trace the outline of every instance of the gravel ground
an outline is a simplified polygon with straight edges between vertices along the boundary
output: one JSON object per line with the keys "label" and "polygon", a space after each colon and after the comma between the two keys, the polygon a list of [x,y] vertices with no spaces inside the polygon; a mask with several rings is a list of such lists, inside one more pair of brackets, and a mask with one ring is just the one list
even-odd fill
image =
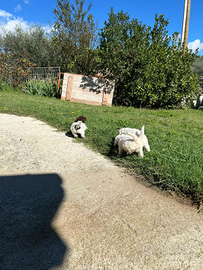
{"label": "gravel ground", "polygon": [[65,270],[69,269],[82,270],[113,269],[113,270],[136,269],[140,270],[187,269],[197,270],[203,269],[203,215],[194,207],[179,203],[171,196],[166,195],[162,192],[144,185],[133,176],[128,175],[103,156],[90,150],[81,143],[75,143],[74,139],[66,136],[64,132],[59,132],[42,122],[29,117],[20,117],[12,115],[0,114],[0,258],[1,269],[6,270],[26,269],[37,270],[46,269]]}
{"label": "gravel ground", "polygon": [[58,172],[62,173],[78,171],[95,170],[102,168],[109,168],[113,166],[109,161],[99,154],[89,150],[82,144],[76,143],[72,137],[68,137],[63,133],[59,132],[55,129],[38,120],[28,117],[22,117],[0,114],[0,139],[1,143],[0,154],[0,173],[7,172],[30,172],[35,173],[44,172]]}

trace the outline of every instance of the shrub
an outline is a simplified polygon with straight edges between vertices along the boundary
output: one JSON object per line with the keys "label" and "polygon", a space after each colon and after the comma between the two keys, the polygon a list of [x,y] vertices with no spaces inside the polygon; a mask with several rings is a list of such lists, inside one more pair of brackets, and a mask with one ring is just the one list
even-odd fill
{"label": "shrub", "polygon": [[155,23],[153,28],[147,27],[135,19],[130,20],[129,16],[121,11],[116,15],[112,8],[109,16],[109,20],[101,30],[100,35],[100,44],[99,53],[101,61],[98,69],[109,79],[115,79],[115,96],[114,101],[121,105],[130,105],[136,107],[161,108],[169,108],[181,106],[183,99],[186,106],[199,93],[199,83],[198,76],[192,70],[192,66],[197,56],[192,51],[187,49],[183,57],[183,50],[178,39],[178,33],[174,33],[172,37],[168,36],[168,32],[166,29],[169,21],[164,19],[163,15],[155,15]]}
{"label": "shrub", "polygon": [[28,77],[29,79],[30,74],[30,70],[27,68],[35,66],[34,65],[34,64],[27,60],[24,52],[21,53],[21,57],[15,53],[5,53],[1,52],[0,55],[0,83],[5,82],[15,87],[22,83],[23,81],[24,83]]}

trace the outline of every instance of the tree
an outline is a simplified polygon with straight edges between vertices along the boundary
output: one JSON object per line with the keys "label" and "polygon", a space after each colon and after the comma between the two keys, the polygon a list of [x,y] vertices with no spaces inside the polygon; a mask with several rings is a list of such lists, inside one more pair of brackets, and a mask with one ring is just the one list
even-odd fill
{"label": "tree", "polygon": [[177,33],[173,34],[172,38],[168,35],[167,26],[169,21],[164,19],[163,15],[155,15],[155,23],[153,28],[147,27],[135,19],[131,20],[127,13],[120,12],[115,14],[112,7],[108,22],[106,22],[104,27],[99,34],[100,36],[99,56],[101,61],[99,67],[100,71],[109,79],[115,79],[115,101],[119,104],[128,104],[136,107],[165,108],[170,108],[182,104],[183,100],[187,103],[196,96],[199,89],[199,83],[197,75],[193,72],[191,68],[196,58],[196,53],[192,53],[192,51],[187,49],[184,58],[180,44],[177,40]]}
{"label": "tree", "polygon": [[69,0],[57,0],[57,6],[55,10],[54,8],[55,20],[52,32],[55,48],[59,56],[60,65],[63,71],[67,71],[71,72],[88,74],[93,72],[93,64],[95,56],[95,52],[94,50],[97,38],[97,27],[94,21],[92,14],[88,14],[92,6],[91,2],[88,6],[86,11],[84,7],[85,0],[75,0],[75,5],[71,4]]}
{"label": "tree", "polygon": [[41,67],[53,66],[56,62],[57,57],[56,57],[53,45],[52,40],[49,36],[40,25],[36,25],[24,30],[20,25],[17,25],[13,32],[3,29],[3,33],[0,36],[1,51],[8,53],[16,53],[20,59],[21,57],[21,53],[24,52],[24,58],[26,53],[26,59],[31,62],[36,64],[36,66]]}

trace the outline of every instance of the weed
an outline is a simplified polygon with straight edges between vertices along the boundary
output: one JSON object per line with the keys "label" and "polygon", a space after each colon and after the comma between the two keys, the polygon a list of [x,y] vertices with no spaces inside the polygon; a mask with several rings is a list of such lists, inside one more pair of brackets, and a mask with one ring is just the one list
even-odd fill
{"label": "weed", "polygon": [[49,97],[53,97],[56,96],[57,88],[56,82],[51,80],[50,81],[36,80],[28,80],[25,87],[25,93],[31,94],[33,95],[37,95]]}

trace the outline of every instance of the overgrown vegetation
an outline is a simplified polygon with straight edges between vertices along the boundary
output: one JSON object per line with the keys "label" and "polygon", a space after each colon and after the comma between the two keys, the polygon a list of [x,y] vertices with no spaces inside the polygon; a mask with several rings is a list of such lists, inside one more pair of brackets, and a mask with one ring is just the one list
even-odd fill
{"label": "overgrown vegetation", "polygon": [[4,83],[5,84],[6,83],[15,87],[22,83],[27,79],[28,79],[30,75],[30,70],[27,68],[30,68],[34,66],[34,64],[26,59],[25,53],[21,51],[21,56],[16,53],[6,53],[1,52],[0,55],[0,84]]}
{"label": "overgrown vegetation", "polygon": [[171,39],[167,30],[168,20],[165,20],[163,15],[155,15],[155,23],[153,28],[147,27],[135,19],[131,20],[128,14],[121,12],[115,14],[112,7],[109,19],[101,31],[100,48],[99,53],[101,61],[100,69],[107,78],[115,80],[116,89],[115,90],[115,96],[117,103],[123,105],[128,104],[135,107],[162,108],[171,108],[181,106],[184,100],[184,105],[189,104],[199,92],[199,77],[193,72],[191,68],[196,58],[196,54],[187,49],[183,58],[183,51],[178,40],[178,33],[174,33]]}
{"label": "overgrown vegetation", "polygon": [[[86,133],[86,139],[81,141],[113,160],[117,164],[125,167],[132,173],[136,173],[144,175],[148,181],[164,189],[174,191],[185,196],[189,196],[197,202],[203,201],[203,153],[202,149],[203,141],[203,134],[202,111],[189,109],[183,110],[156,110],[140,109],[121,107],[100,107],[64,101],[55,98],[27,95],[20,92],[18,93],[0,92],[0,112],[18,115],[31,116],[41,120],[62,131],[66,132],[70,132],[70,125],[79,116],[84,114],[87,118],[87,123],[88,129]],[[144,159],[139,159],[136,154],[119,158],[114,148],[113,143],[115,137],[122,126],[135,127],[140,129],[145,124],[145,132],[149,141],[151,152],[144,151]]]}
{"label": "overgrown vegetation", "polygon": [[53,43],[54,47],[58,54],[58,57],[60,61],[60,65],[63,71],[68,71],[73,73],[86,74],[91,74],[95,68],[94,64],[95,60],[96,53],[95,49],[97,38],[97,26],[94,20],[94,18],[90,12],[92,5],[93,4],[89,3],[87,8],[85,11],[84,6],[85,0],[75,0],[75,4],[71,4],[69,0],[57,0],[57,5],[53,12],[54,12],[55,16],[55,20],[52,31],[52,35]]}
{"label": "overgrown vegetation", "polygon": [[34,64],[35,66],[40,67],[55,66],[59,65],[58,56],[55,50],[51,36],[45,32],[41,25],[34,25],[27,29],[22,29],[21,25],[16,25],[14,31],[4,30],[0,36],[0,46],[2,51],[8,54],[17,54],[18,58],[22,58],[22,51],[24,54],[24,59]]}
{"label": "overgrown vegetation", "polygon": [[199,78],[192,68],[197,57],[195,53],[187,49],[184,55],[178,39],[178,33],[174,33],[171,38],[168,34],[167,27],[169,22],[165,19],[163,15],[156,15],[154,27],[149,27],[134,19],[131,20],[129,15],[122,11],[115,14],[112,8],[109,14],[109,19],[105,23],[104,28],[98,30],[97,25],[94,18],[90,12],[92,5],[90,2],[85,10],[85,0],[74,0],[74,4],[69,0],[56,0],[57,4],[53,11],[55,16],[55,21],[52,25],[50,34],[46,34],[40,25],[30,27],[30,29],[24,30],[19,26],[16,27],[14,32],[4,30],[0,37],[1,56],[0,71],[0,84],[6,81],[15,86],[27,81],[30,66],[60,66],[62,72],[69,72],[90,75],[100,74],[104,75],[107,81],[114,80],[115,84],[114,104],[130,106],[141,108],[178,108],[184,106],[190,105],[192,100],[196,99],[199,92]]}
{"label": "overgrown vegetation", "polygon": [[196,60],[193,65],[193,69],[195,73],[200,74],[198,75],[203,76],[203,56],[199,56]]}

